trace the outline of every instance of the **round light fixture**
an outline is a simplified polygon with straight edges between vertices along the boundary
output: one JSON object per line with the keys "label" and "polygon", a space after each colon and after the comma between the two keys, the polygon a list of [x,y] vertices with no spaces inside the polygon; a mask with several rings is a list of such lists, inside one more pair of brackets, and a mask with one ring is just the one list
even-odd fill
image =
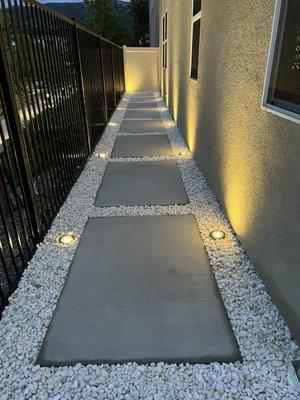
{"label": "round light fixture", "polygon": [[102,159],[106,159],[107,157],[106,153],[98,153],[98,157]]}
{"label": "round light fixture", "polygon": [[65,233],[60,236],[59,235],[58,242],[59,244],[65,247],[68,247],[76,243],[77,241],[77,236],[70,232],[67,233]]}
{"label": "round light fixture", "polygon": [[210,232],[210,237],[215,240],[220,240],[225,238],[226,236],[225,232],[221,230],[214,230]]}
{"label": "round light fixture", "polygon": [[114,122],[109,122],[108,125],[111,126],[117,126],[118,124]]}

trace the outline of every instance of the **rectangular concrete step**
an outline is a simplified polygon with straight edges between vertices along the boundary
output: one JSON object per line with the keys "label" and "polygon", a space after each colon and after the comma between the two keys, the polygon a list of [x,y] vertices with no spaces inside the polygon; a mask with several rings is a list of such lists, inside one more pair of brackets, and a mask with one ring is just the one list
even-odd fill
{"label": "rectangular concrete step", "polygon": [[161,119],[157,119],[159,120],[123,120],[119,131],[121,133],[146,133],[165,132],[166,130],[164,123]]}
{"label": "rectangular concrete step", "polygon": [[180,176],[179,170],[175,161],[138,161],[134,162],[109,162],[100,187],[96,196],[95,206],[102,207],[116,206],[153,205],[186,204],[188,200],[183,183]]}
{"label": "rectangular concrete step", "polygon": [[135,92],[130,95],[130,99],[137,98],[153,98],[155,97],[153,93],[151,92]]}
{"label": "rectangular concrete step", "polygon": [[141,157],[168,156],[174,155],[167,135],[161,134],[153,135],[121,135],[117,137],[112,153],[112,158]]}
{"label": "rectangular concrete step", "polygon": [[56,309],[38,357],[37,363],[44,367],[83,364],[121,363],[128,362],[148,363],[152,362],[185,363],[233,362],[242,359],[220,296],[196,222],[192,214],[179,216],[148,216],[92,218],[88,221],[76,252]]}
{"label": "rectangular concrete step", "polygon": [[133,110],[127,109],[125,113],[124,119],[141,119],[145,118],[152,119],[161,119],[161,113],[159,109],[139,110]]}
{"label": "rectangular concrete step", "polygon": [[127,109],[135,110],[146,109],[159,109],[157,104],[156,101],[148,101],[146,102],[129,102],[128,105]]}
{"label": "rectangular concrete step", "polygon": [[139,103],[148,102],[152,103],[157,104],[156,99],[153,97],[132,97],[129,99],[129,103]]}

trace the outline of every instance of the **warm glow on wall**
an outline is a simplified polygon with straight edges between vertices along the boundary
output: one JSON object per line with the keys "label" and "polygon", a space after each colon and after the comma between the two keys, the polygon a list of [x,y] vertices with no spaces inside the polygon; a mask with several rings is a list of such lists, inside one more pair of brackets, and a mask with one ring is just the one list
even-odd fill
{"label": "warm glow on wall", "polygon": [[[240,238],[246,237],[255,225],[257,216],[261,206],[260,202],[265,195],[265,183],[264,179],[265,171],[265,166],[262,158],[259,157],[259,152],[255,152],[250,143],[248,134],[244,134],[252,123],[251,116],[246,113],[241,114],[238,110],[232,110],[230,115],[225,113],[221,115],[219,121],[218,134],[215,138],[215,146],[222,150],[213,156],[218,158],[218,169],[219,179],[223,196],[225,210],[234,229]],[[267,147],[267,141],[276,140],[270,136],[265,138],[265,146]],[[249,167],[253,161],[253,157],[256,157],[255,169]],[[238,86],[239,90],[246,90],[242,86]],[[249,98],[254,95],[250,91]],[[233,132],[225,135],[223,132]]]}
{"label": "warm glow on wall", "polygon": [[191,153],[194,153],[196,148],[196,143],[198,132],[197,133],[198,110],[197,104],[198,88],[194,83],[188,84],[187,91],[188,93],[186,99],[186,109],[187,121],[187,125],[186,129],[187,129],[186,135],[187,139],[187,143]]}
{"label": "warm glow on wall", "polygon": [[127,92],[136,92],[159,91],[158,84],[158,48],[154,48],[146,47],[148,48],[138,47],[134,48],[130,47],[125,47],[125,84]]}

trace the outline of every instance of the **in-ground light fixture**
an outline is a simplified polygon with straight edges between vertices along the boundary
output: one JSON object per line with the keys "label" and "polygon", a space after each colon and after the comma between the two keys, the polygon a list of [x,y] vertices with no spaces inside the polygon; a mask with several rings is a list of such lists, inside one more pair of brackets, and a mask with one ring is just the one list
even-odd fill
{"label": "in-ground light fixture", "polygon": [[103,152],[101,152],[97,154],[100,159],[106,159],[107,158],[107,154]]}
{"label": "in-ground light fixture", "polygon": [[180,156],[184,156],[187,155],[187,152],[183,151],[180,151],[179,154]]}
{"label": "in-ground light fixture", "polygon": [[226,236],[225,232],[221,230],[214,230],[210,232],[210,237],[215,240],[220,240],[225,238]]}
{"label": "in-ground light fixture", "polygon": [[111,126],[116,126],[119,125],[115,122],[109,122],[108,125]]}
{"label": "in-ground light fixture", "polygon": [[174,127],[175,126],[175,122],[171,121],[169,122],[167,122],[167,126],[170,127]]}
{"label": "in-ground light fixture", "polygon": [[76,243],[78,239],[76,235],[74,233],[70,232],[65,232],[67,233],[64,233],[58,237],[58,242],[61,246],[66,247],[72,246],[72,245]]}

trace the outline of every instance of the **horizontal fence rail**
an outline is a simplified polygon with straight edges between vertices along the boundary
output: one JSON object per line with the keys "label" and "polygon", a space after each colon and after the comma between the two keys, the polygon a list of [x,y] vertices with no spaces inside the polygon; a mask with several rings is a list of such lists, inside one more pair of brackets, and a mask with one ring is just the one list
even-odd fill
{"label": "horizontal fence rail", "polygon": [[0,88],[1,92],[0,105],[0,216],[1,243],[0,250],[0,314],[7,302],[8,298],[16,287],[26,264],[33,255],[36,245],[42,239],[81,171],[124,91],[124,65],[122,48],[90,32],[73,21],[62,16],[32,0],[0,0]]}

